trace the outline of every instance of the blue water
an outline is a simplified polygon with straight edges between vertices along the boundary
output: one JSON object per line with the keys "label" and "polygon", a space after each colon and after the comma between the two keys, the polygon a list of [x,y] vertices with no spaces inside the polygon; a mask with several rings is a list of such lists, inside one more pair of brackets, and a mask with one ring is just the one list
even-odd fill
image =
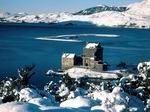
{"label": "blue water", "polygon": [[124,61],[130,64],[136,64],[143,60],[146,61],[150,60],[150,29],[144,29],[112,28],[80,27],[58,27],[60,26],[54,27],[48,27],[30,26],[0,25],[0,75],[1,79],[7,76],[15,76],[17,73],[17,68],[22,67],[26,65],[36,64],[35,70],[37,75],[33,76],[31,82],[36,85],[40,86],[50,80],[43,75],[49,69],[54,69],[56,70],[60,68],[61,64],[61,56],[63,52],[74,52],[77,54],[81,54],[85,43],[69,42],[50,41],[36,40],[35,38],[39,37],[52,36],[72,34],[114,34],[120,36],[117,38],[108,38],[102,37],[102,38],[94,36],[90,36],[78,38],[79,40],[91,42],[101,42],[101,44],[104,48],[104,61],[105,61],[112,65],[117,65],[120,61]]}

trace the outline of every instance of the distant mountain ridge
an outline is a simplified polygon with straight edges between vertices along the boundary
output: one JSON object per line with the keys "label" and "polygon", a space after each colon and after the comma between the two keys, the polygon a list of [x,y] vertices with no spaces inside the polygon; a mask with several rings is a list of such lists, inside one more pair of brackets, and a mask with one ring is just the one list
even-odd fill
{"label": "distant mountain ridge", "polygon": [[134,3],[126,7],[118,7],[100,6],[94,7],[79,11],[79,12],[73,14],[71,13],[61,13],[37,14],[38,15],[23,13],[14,14],[4,13],[0,13],[0,22],[7,23],[54,23],[68,26],[71,25],[91,25],[98,26],[117,27],[123,27],[142,28],[150,28],[150,0],[143,0],[142,2]]}
{"label": "distant mountain ridge", "polygon": [[105,6],[98,6],[85,9],[78,12],[74,13],[74,15],[88,15],[101,12],[106,11],[112,11],[123,12],[128,10],[128,8],[126,7],[120,7],[110,6],[112,7],[108,6],[104,5]]}

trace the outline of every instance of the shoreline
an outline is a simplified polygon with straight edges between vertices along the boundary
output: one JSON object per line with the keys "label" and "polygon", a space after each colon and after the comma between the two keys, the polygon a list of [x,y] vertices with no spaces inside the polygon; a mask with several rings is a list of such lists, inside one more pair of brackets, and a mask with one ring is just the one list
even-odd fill
{"label": "shoreline", "polygon": [[94,25],[84,25],[72,24],[74,25],[61,24],[61,22],[55,23],[43,23],[45,22],[41,23],[29,23],[25,22],[27,23],[12,22],[0,22],[0,25],[3,26],[18,26],[22,27],[20,26],[31,27],[56,27],[71,28],[79,28],[77,27],[84,28],[108,28],[112,29],[110,28],[120,29],[118,28],[125,29],[131,29],[146,30],[150,30],[150,28],[146,28],[136,27],[122,26],[99,26],[92,24]]}

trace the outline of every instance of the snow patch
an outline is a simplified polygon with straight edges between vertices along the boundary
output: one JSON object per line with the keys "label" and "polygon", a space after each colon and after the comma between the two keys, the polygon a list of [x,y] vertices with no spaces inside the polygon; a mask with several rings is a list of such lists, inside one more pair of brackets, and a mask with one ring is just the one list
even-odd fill
{"label": "snow patch", "polygon": [[42,98],[37,92],[36,90],[29,88],[25,88],[21,90],[19,96],[20,94],[20,101],[28,101],[34,98]]}
{"label": "snow patch", "polygon": [[82,42],[80,40],[76,40],[70,39],[66,40],[68,39],[58,39],[46,38],[36,38],[34,39],[40,40],[44,40],[53,41],[57,41],[70,42]]}
{"label": "snow patch", "polygon": [[94,43],[88,43],[85,48],[89,49],[90,48],[95,48],[100,44]]}
{"label": "snow patch", "polygon": [[72,68],[67,70],[64,72],[69,74],[68,75],[72,78],[79,78],[87,76],[88,77],[98,78],[107,79],[116,79],[120,77],[115,73],[107,72],[99,72],[93,71],[89,69],[83,68],[74,67]]}
{"label": "snow patch", "polygon": [[75,56],[75,54],[73,53],[64,53],[62,56],[62,58],[74,58]]}
{"label": "snow patch", "polygon": [[73,99],[70,99],[65,101],[60,104],[60,107],[70,107],[74,108],[85,107],[91,107],[91,103],[90,99],[81,97],[82,96],[79,96]]}

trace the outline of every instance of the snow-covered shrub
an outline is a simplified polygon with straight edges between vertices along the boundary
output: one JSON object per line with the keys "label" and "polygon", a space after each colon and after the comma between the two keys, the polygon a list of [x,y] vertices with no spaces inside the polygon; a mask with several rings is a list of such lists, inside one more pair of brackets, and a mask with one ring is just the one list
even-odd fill
{"label": "snow-covered shrub", "polygon": [[132,95],[136,96],[142,100],[146,103],[146,99],[150,98],[149,92],[150,94],[149,83],[149,75],[148,75],[150,72],[150,62],[142,62],[144,63],[139,63],[138,68],[137,66],[139,73],[137,75],[133,74],[128,76],[129,77],[123,77],[120,81],[122,86],[125,91]]}
{"label": "snow-covered shrub", "polygon": [[65,86],[67,85],[62,83],[60,86],[58,92],[57,90],[58,95],[62,98],[61,101],[62,101],[66,100],[68,95],[69,95],[70,92],[68,87]]}
{"label": "snow-covered shrub", "polygon": [[58,91],[60,84],[58,83],[54,83],[56,82],[52,81],[50,82],[44,86],[44,90],[48,92],[53,95],[56,95],[57,90]]}
{"label": "snow-covered shrub", "polygon": [[128,93],[124,92],[122,88],[117,86],[117,87],[114,88],[112,92],[106,91],[96,91],[92,93],[93,97],[94,100],[98,100],[102,102],[98,105],[93,106],[91,109],[93,111],[115,112],[134,112],[136,109],[136,112],[144,112],[144,103],[140,99],[135,96],[130,96]]}
{"label": "snow-covered shrub", "polygon": [[149,112],[150,110],[150,99],[147,99],[145,109],[143,109],[147,112]]}
{"label": "snow-covered shrub", "polygon": [[47,106],[51,106],[58,105],[57,102],[56,102],[54,97],[48,93],[44,91],[36,89],[26,88],[25,88],[21,90],[19,96],[20,94],[20,98],[19,101],[29,102],[30,103],[35,104],[39,106],[43,105]]}
{"label": "snow-covered shrub", "polygon": [[139,63],[137,67],[138,70],[140,75],[143,77],[143,80],[146,80],[147,76],[147,73],[150,69],[150,62],[141,62],[143,63]]}
{"label": "snow-covered shrub", "polygon": [[3,103],[17,100],[19,100],[19,93],[20,89],[26,87],[24,86],[29,86],[29,80],[34,73],[32,71],[35,66],[29,66],[31,67],[27,67],[20,69],[18,69],[18,77],[16,78],[6,78],[6,80],[2,80],[0,83],[0,98],[1,96],[3,100],[1,101],[5,102]]}
{"label": "snow-covered shrub", "polygon": [[18,94],[17,81],[15,79],[11,78],[7,78],[7,79],[0,82],[0,97],[2,98],[2,102],[5,102],[3,103],[13,101],[18,99]]}
{"label": "snow-covered shrub", "polygon": [[92,111],[96,111],[97,110],[107,112],[121,112],[126,110],[127,109],[128,101],[128,97],[127,97],[128,95],[124,93],[120,87],[115,87],[111,93],[107,91],[99,91],[99,92],[97,91],[93,93],[93,98],[96,100],[102,101],[101,102],[100,104],[95,106],[91,108]]}
{"label": "snow-covered shrub", "polygon": [[81,82],[80,80],[75,79],[71,78],[68,74],[66,74],[62,76],[62,81],[60,82],[66,85],[66,88],[67,86],[69,90],[72,91],[76,90],[76,88],[80,86]]}
{"label": "snow-covered shrub", "polygon": [[20,99],[18,100],[21,101],[26,101],[26,102],[34,98],[42,98],[36,90],[29,88],[25,88],[21,90],[19,94]]}
{"label": "snow-covered shrub", "polygon": [[[75,91],[80,85],[80,81],[76,79],[72,79],[68,74],[64,74],[64,76],[63,74],[58,82],[56,82],[52,81],[45,86],[44,89],[46,91],[53,95],[57,101],[61,102],[68,99],[68,97],[71,91]],[[54,75],[53,77],[55,77]]]}

